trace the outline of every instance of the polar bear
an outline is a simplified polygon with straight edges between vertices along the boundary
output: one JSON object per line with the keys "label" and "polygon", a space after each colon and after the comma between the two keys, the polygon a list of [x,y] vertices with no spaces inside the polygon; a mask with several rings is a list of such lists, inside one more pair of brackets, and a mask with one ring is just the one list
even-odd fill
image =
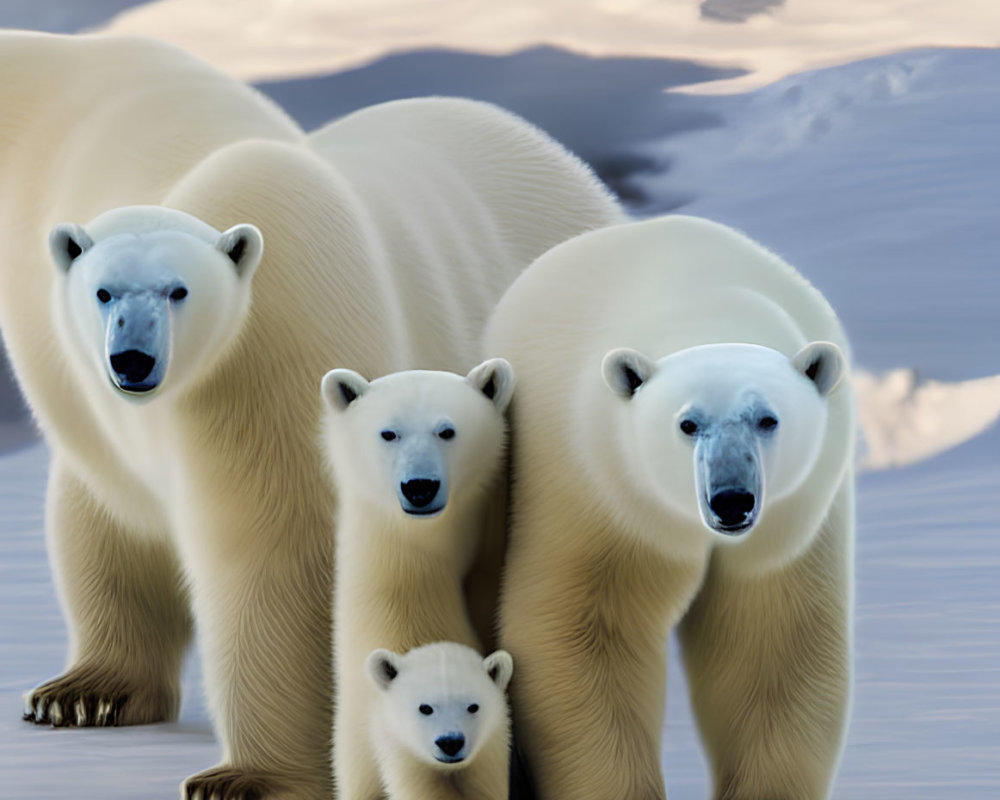
{"label": "polar bear", "polygon": [[[366,725],[376,700],[374,689],[363,673],[363,658],[380,644],[401,651],[443,639],[479,647],[479,640],[463,590],[483,537],[491,529],[487,519],[497,506],[488,501],[500,490],[506,433],[505,414],[515,382],[508,362],[493,358],[472,369],[467,376],[435,371],[403,371],[369,382],[352,370],[336,368],[323,377],[321,391],[328,408],[324,421],[324,449],[329,455],[338,502],[334,626],[335,677],[334,770],[338,796],[344,800],[374,800],[382,796],[376,749],[358,732]],[[507,800],[506,782],[495,785],[491,797]]]}
{"label": "polar bear", "polygon": [[379,693],[369,721],[370,744],[375,751],[385,792],[391,800],[489,800],[507,797],[510,732],[510,720],[505,692],[514,668],[510,654],[500,649],[483,658],[474,649],[452,642],[437,642],[412,649],[403,656],[386,649],[375,649],[365,661],[365,671]]}
{"label": "polar bear", "polygon": [[[468,369],[478,361],[476,338],[502,290],[532,258],[569,236],[619,218],[617,207],[586,167],[541,132],[493,106],[462,100],[420,99],[359,111],[310,138],[261,94],[168,45],[145,39],[1,32],[0,37],[0,242],[0,324],[16,376],[52,453],[46,516],[49,555],[70,631],[66,671],[28,693],[25,716],[34,722],[89,725],[132,724],[172,718],[178,710],[180,662],[196,621],[208,701],[222,749],[222,764],[186,781],[188,794],[325,797],[330,792],[332,503],[316,439],[321,407],[315,388],[330,363],[350,363],[370,375],[408,368]],[[75,266],[94,267],[99,257],[109,272],[78,282]],[[258,229],[263,246],[257,270],[250,269],[258,239],[249,226]],[[104,280],[135,285],[129,298]],[[113,308],[130,309],[120,331]]]}
{"label": "polar bear", "polygon": [[665,687],[665,636],[679,622],[691,700],[714,776],[716,799],[826,797],[843,740],[849,702],[852,584],[854,407],[845,376],[849,354],[841,325],[823,297],[785,262],[723,224],[677,215],[617,226],[575,237],[539,258],[507,291],[488,326],[484,346],[509,358],[518,376],[518,399],[512,407],[512,527],[501,604],[501,643],[519,664],[512,696],[516,736],[529,758],[541,798],[664,798],[659,758]]}

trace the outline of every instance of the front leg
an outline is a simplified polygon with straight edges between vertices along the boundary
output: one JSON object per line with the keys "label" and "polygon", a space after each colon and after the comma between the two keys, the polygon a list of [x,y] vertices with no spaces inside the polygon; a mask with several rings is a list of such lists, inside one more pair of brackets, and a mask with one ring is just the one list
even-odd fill
{"label": "front leg", "polygon": [[190,618],[176,555],[166,540],[128,530],[101,505],[82,482],[59,459],[54,459],[50,470],[46,516],[47,539],[51,564],[70,632],[68,669],[61,675],[24,694],[24,720],[61,726],[102,726],[142,724],[174,719],[180,706],[180,665],[190,634]]}
{"label": "front leg", "polygon": [[713,768],[715,800],[822,800],[827,797],[843,744],[850,696],[850,629],[853,510],[850,487],[845,485],[815,542],[799,559],[777,573],[753,578],[739,576],[714,559],[703,588],[680,628],[693,709]]}
{"label": "front leg", "polygon": [[199,629],[199,642],[208,699],[223,752],[223,764],[186,780],[182,796],[218,800],[245,800],[249,798],[295,798],[299,800],[324,800],[331,795],[330,740],[332,713],[331,641],[332,535],[329,522],[300,520],[298,525],[290,525],[265,533],[248,525],[238,536],[233,529],[191,527],[197,531],[211,531],[216,538],[200,537],[198,548],[189,541],[185,551],[192,580],[192,601]]}
{"label": "front leg", "polygon": [[701,564],[671,564],[637,544],[622,541],[622,532],[609,528],[595,532],[592,520],[573,528],[578,542],[598,541],[610,544],[596,552],[545,553],[538,545],[543,529],[530,529],[526,512],[515,525],[502,607],[502,646],[513,654],[515,670],[511,688],[519,744],[525,754],[542,800],[664,800],[665,792],[660,765],[660,744],[665,698],[665,646],[669,625],[685,606],[701,576]]}

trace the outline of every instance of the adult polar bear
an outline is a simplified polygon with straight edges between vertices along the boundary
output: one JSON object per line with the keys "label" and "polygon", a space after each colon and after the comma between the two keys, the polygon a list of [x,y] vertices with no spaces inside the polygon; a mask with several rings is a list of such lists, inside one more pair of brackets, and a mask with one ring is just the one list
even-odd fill
{"label": "adult polar bear", "polygon": [[[0,37],[0,166],[3,249],[0,268],[0,322],[17,377],[52,452],[46,519],[50,557],[71,633],[66,673],[30,693],[26,710],[35,721],[49,721],[54,700],[62,723],[127,724],[171,718],[178,708],[178,672],[193,618],[197,621],[209,702],[223,750],[223,764],[187,780],[187,792],[222,798],[244,795],[322,797],[329,791],[331,498],[317,452],[318,381],[331,365],[349,363],[372,375],[408,368],[467,369],[477,362],[476,334],[503,288],[529,260],[570,235],[617,219],[616,207],[585,167],[540,132],[491,106],[456,100],[408,101],[359,112],[309,138],[261,95],[172,47],[150,40],[4,33]],[[253,278],[251,309],[228,342],[196,355],[185,386],[171,387],[169,373],[157,396],[139,405],[118,394],[103,371],[77,361],[55,331],[57,272],[46,246],[46,234],[59,222],[87,223],[109,208],[156,204],[189,213],[220,231],[248,222],[262,231],[265,254]],[[164,451],[154,470],[144,447],[153,440]],[[128,441],[125,431],[149,432],[139,441]]]}
{"label": "adult polar bear", "polygon": [[846,366],[846,340],[833,312],[818,292],[784,262],[730,228],[689,217],[669,217],[592,231],[554,248],[528,268],[506,293],[488,327],[485,350],[507,357],[519,378],[512,419],[512,527],[501,604],[501,643],[519,666],[513,692],[514,728],[544,800],[647,800],[664,797],[659,745],[663,719],[666,633],[678,620],[694,710],[714,773],[717,800],[817,800],[826,796],[841,747],[848,705],[853,517],[853,404],[849,387],[836,385]]}

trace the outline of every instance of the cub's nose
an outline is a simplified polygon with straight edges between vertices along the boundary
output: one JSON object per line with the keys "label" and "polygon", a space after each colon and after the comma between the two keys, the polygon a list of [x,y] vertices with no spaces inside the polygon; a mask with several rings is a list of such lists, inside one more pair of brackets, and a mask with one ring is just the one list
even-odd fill
{"label": "cub's nose", "polygon": [[111,367],[124,384],[138,384],[143,382],[151,373],[156,363],[155,358],[139,350],[131,349],[110,356]]}
{"label": "cub's nose", "polygon": [[412,479],[400,484],[400,489],[405,498],[416,508],[423,508],[429,505],[433,501],[437,494],[441,484],[439,480],[421,479]]}
{"label": "cub's nose", "polygon": [[747,520],[748,516],[755,506],[755,496],[751,493],[739,490],[725,490],[716,494],[711,498],[710,507],[725,528],[742,526]]}
{"label": "cub's nose", "polygon": [[449,757],[454,757],[461,751],[465,744],[465,737],[461,734],[455,734],[453,733],[442,736],[435,740],[436,746]]}

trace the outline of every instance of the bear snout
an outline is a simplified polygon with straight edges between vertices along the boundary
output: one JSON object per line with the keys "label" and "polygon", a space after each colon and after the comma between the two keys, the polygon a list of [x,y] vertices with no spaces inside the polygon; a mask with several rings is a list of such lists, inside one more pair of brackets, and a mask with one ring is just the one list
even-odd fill
{"label": "bear snout", "polygon": [[437,495],[442,483],[438,480],[420,478],[406,481],[400,484],[400,490],[408,502],[416,509],[426,509],[433,501]]}
{"label": "bear snout", "polygon": [[156,364],[155,358],[139,350],[131,349],[111,355],[110,360],[111,367],[118,379],[121,386],[131,391],[147,391],[155,387],[151,385],[143,385],[145,380],[152,372]]}
{"label": "bear snout", "polygon": [[747,526],[752,520],[750,516],[756,505],[756,498],[752,493],[741,490],[727,489],[714,494],[710,501],[710,508],[719,520],[723,528],[738,530]]}
{"label": "bear snout", "polygon": [[451,762],[462,760],[459,755],[465,745],[465,737],[460,733],[449,733],[436,739],[435,744],[440,751],[448,758],[444,759]]}

